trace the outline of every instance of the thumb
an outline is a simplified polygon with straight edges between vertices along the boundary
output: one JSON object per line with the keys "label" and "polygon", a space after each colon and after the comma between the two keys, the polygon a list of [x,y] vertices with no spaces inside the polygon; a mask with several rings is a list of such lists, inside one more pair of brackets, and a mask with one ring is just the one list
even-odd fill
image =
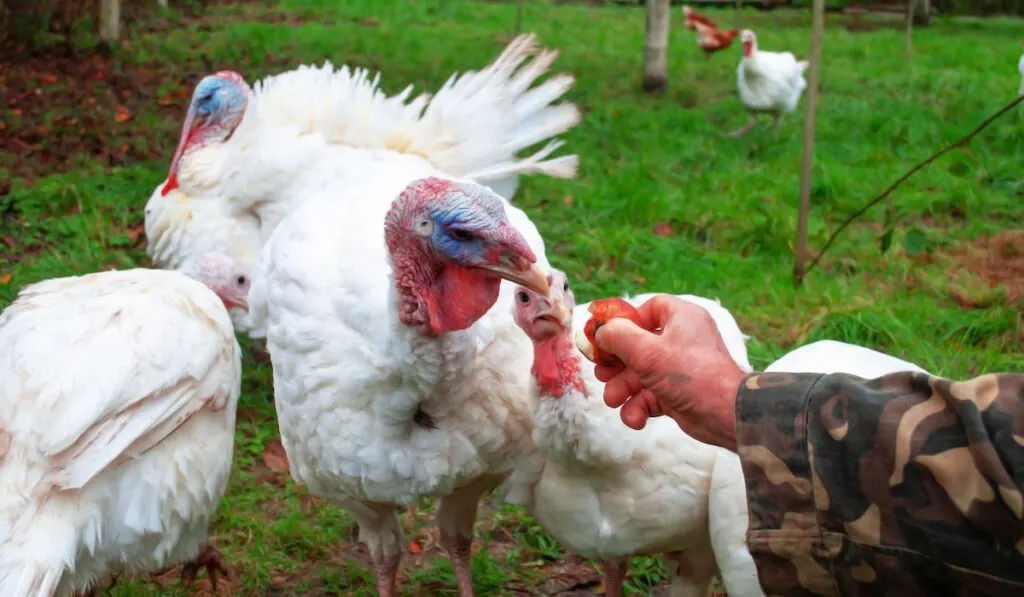
{"label": "thumb", "polygon": [[623,318],[615,318],[598,328],[594,338],[603,350],[610,352],[620,359],[627,367],[632,369],[638,360],[657,348],[656,343],[659,337],[639,327],[630,320]]}

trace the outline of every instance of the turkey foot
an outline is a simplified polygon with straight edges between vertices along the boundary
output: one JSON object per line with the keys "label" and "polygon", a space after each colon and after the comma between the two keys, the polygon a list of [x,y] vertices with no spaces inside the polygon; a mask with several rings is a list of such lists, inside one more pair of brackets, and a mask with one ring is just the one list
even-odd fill
{"label": "turkey foot", "polygon": [[[99,588],[94,584],[90,589],[76,593],[75,592],[75,597],[102,597]],[[115,587],[119,579],[121,573],[119,572],[114,574],[106,590],[109,591]]]}
{"label": "turkey foot", "polygon": [[201,546],[197,558],[187,563],[183,567],[181,575],[181,584],[190,585],[195,581],[199,568],[205,568],[213,589],[216,593],[218,581],[218,573],[223,574],[225,578],[230,579],[232,575],[232,571],[227,565],[219,551],[214,545],[208,543]]}
{"label": "turkey foot", "polygon": [[747,125],[729,133],[729,136],[741,136],[746,134],[756,126],[757,122],[756,117],[752,114],[748,114],[748,121]]}
{"label": "turkey foot", "polygon": [[603,582],[605,589],[605,597],[623,597],[623,585],[624,579],[628,570],[629,558],[609,560],[602,561],[601,565],[603,574]]}
{"label": "turkey foot", "polygon": [[441,530],[441,544],[447,552],[452,563],[459,593],[459,597],[475,597],[472,580],[471,567],[470,568],[472,538],[457,534],[453,535]]}
{"label": "turkey foot", "polygon": [[383,556],[379,561],[375,563],[375,573],[378,592],[378,597],[394,597],[396,592],[397,576],[401,559],[400,556]]}

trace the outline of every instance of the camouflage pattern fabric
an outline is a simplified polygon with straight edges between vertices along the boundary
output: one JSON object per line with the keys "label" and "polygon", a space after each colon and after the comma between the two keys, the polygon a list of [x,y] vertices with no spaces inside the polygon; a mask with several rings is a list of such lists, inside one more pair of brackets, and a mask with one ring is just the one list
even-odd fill
{"label": "camouflage pattern fabric", "polygon": [[747,486],[750,511],[748,542],[766,594],[789,597],[832,596],[1024,596],[1024,374],[986,375],[960,383],[918,373],[903,372],[868,380],[845,374],[750,374],[741,385],[737,405],[737,442]]}

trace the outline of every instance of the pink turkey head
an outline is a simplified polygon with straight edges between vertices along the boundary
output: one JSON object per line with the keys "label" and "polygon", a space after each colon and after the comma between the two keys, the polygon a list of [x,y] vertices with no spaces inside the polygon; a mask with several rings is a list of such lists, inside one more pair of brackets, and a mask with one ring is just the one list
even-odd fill
{"label": "pink turkey head", "polygon": [[392,260],[395,282],[400,297],[399,318],[404,325],[416,327],[423,335],[433,336],[468,328],[488,311],[497,300],[502,279],[515,282],[546,295],[548,290],[547,274],[536,264],[536,257],[521,233],[508,222],[502,200],[491,191],[478,185],[431,177],[412,182],[393,203],[385,222],[385,238]]}
{"label": "pink turkey head", "polygon": [[744,29],[741,33],[741,40],[744,57],[751,57],[756,53],[757,47],[757,42],[756,35],[752,30]]}
{"label": "pink turkey head", "polygon": [[213,291],[222,301],[227,309],[236,307],[248,311],[247,297],[251,285],[251,281],[242,267],[229,256],[218,253],[207,253],[188,263],[183,269],[183,273],[201,282]]}
{"label": "pink turkey head", "polygon": [[163,196],[178,186],[178,169],[181,158],[191,152],[212,143],[219,143],[228,140],[241,121],[247,106],[250,90],[241,75],[232,71],[221,71],[204,77],[195,88],[190,106],[186,115],[178,145],[170,165],[167,182],[161,192]]}
{"label": "pink turkey head", "polygon": [[541,342],[558,335],[570,337],[572,331],[573,313],[575,306],[574,295],[569,288],[566,273],[553,268],[548,278],[549,291],[546,296],[524,286],[517,287],[515,293],[514,321],[534,342]]}
{"label": "pink turkey head", "polygon": [[534,358],[531,371],[542,397],[561,398],[567,390],[584,391],[585,387],[580,374],[580,359],[572,340],[573,314],[575,301],[564,272],[553,269],[549,278],[550,291],[546,296],[526,287],[518,287],[515,292],[514,320],[533,342]]}

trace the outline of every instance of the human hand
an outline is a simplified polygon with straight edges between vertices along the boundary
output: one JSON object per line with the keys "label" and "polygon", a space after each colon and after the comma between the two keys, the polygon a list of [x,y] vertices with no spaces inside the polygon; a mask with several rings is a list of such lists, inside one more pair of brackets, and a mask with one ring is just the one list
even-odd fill
{"label": "human hand", "polygon": [[604,400],[612,408],[621,407],[620,415],[626,426],[641,430],[650,417],[668,415],[686,432],[700,441],[735,450],[735,404],[738,387],[745,375],[729,354],[711,315],[701,306],[664,294],[651,299],[638,308],[643,328],[626,319],[612,319],[598,329],[595,339],[601,348],[619,358],[623,363],[612,366],[596,365],[596,377],[605,383]]}

